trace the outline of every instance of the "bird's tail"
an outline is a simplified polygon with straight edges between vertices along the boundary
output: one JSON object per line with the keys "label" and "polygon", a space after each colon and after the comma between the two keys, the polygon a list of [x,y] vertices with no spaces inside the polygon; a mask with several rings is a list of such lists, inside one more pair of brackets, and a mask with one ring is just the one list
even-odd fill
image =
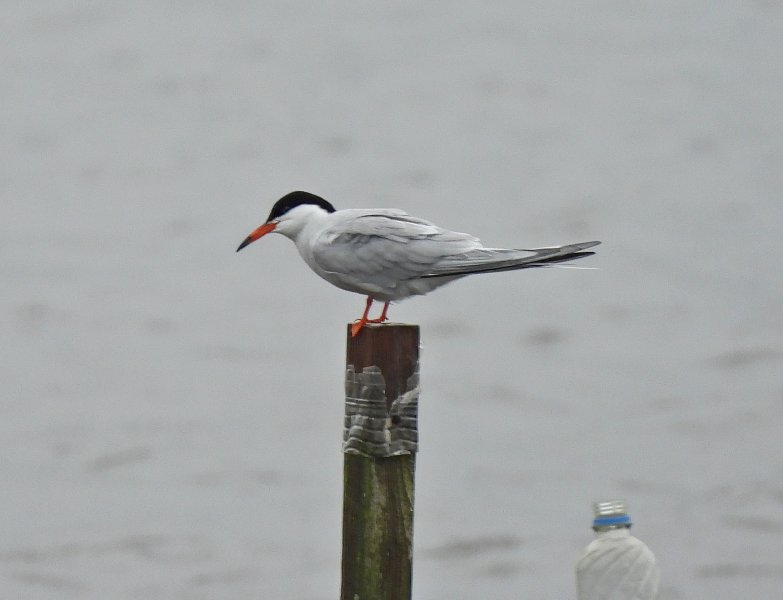
{"label": "bird's tail", "polygon": [[531,249],[501,249],[483,248],[471,251],[444,259],[430,272],[422,276],[423,278],[449,277],[480,273],[485,273],[529,268],[559,266],[568,266],[559,264],[595,254],[586,250],[600,244],[599,240],[554,247]]}

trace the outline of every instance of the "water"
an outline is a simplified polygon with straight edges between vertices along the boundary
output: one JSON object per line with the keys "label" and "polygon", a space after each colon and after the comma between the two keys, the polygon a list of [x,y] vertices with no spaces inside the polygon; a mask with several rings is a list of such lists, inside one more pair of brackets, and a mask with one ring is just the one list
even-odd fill
{"label": "water", "polygon": [[2,24],[0,307],[3,394],[0,427],[0,583],[4,597],[26,599],[335,598],[339,585],[342,386],[345,323],[359,315],[363,299],[330,287],[306,270],[288,240],[272,237],[236,256],[233,251],[279,196],[295,188],[319,193],[338,206],[397,206],[500,246],[530,246],[602,238],[595,271],[544,270],[472,278],[392,308],[392,319],[421,324],[424,343],[417,489],[415,595],[422,599],[574,597],[573,562],[593,534],[585,526],[585,509],[595,499],[617,495],[633,504],[639,534],[657,555],[662,574],[662,598],[776,598],[783,583],[783,464],[778,453],[783,417],[783,289],[779,277],[783,215],[783,87],[780,46],[783,6],[773,1],[722,3],[663,1],[648,6],[609,1],[581,11],[565,3],[398,3],[385,7],[345,3],[192,3],[6,2]]}

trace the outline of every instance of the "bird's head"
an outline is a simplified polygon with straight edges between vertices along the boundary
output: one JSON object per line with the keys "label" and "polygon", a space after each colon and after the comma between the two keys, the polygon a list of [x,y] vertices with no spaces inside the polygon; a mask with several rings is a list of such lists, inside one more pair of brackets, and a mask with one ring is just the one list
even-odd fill
{"label": "bird's head", "polygon": [[293,239],[302,229],[306,223],[314,214],[332,213],[336,210],[330,203],[316,195],[301,191],[294,191],[280,198],[274,205],[266,221],[247,236],[237,249],[237,252],[258,239],[271,232],[279,233]]}

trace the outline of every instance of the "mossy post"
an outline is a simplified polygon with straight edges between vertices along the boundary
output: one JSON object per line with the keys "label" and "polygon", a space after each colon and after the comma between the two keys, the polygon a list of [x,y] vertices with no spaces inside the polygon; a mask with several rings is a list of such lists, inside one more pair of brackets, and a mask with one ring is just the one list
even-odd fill
{"label": "mossy post", "polygon": [[347,339],[345,422],[344,435],[344,484],[341,600],[406,600],[411,598],[415,455],[417,448],[419,326],[400,324],[366,325],[356,337],[351,337],[349,324]]}

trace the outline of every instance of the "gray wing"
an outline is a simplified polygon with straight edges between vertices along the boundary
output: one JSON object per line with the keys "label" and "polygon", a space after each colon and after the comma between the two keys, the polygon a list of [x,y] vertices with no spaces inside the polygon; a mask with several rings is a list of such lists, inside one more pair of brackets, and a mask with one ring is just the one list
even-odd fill
{"label": "gray wing", "polygon": [[584,251],[598,245],[600,241],[592,241],[553,247],[530,249],[511,249],[477,248],[461,254],[446,257],[421,277],[445,277],[537,267],[543,267],[592,255],[593,253]]}
{"label": "gray wing", "polygon": [[322,233],[316,242],[320,249],[314,259],[318,266],[335,278],[350,286],[360,285],[366,292],[390,292],[401,282],[421,277],[431,272],[448,257],[464,254],[481,246],[480,241],[471,235],[447,230],[401,211],[392,209],[368,211],[359,209],[340,211],[340,219]]}

